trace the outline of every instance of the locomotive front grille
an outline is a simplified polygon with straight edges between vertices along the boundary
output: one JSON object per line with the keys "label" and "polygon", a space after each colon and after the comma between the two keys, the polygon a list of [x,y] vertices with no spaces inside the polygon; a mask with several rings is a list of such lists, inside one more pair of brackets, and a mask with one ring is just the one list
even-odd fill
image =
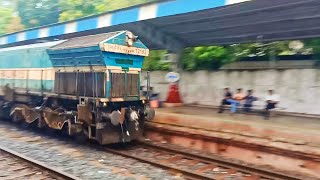
{"label": "locomotive front grille", "polygon": [[139,94],[139,85],[138,87],[139,76],[140,75],[136,74],[118,73],[112,73],[111,77],[111,96],[112,98],[116,98],[128,96],[138,96]]}
{"label": "locomotive front grille", "polygon": [[123,97],[125,94],[125,74],[123,73],[113,73],[112,76],[111,87],[112,85],[111,90],[111,96],[114,97]]}
{"label": "locomotive front grille", "polygon": [[55,77],[54,92],[58,94],[75,95],[83,96],[96,97],[103,97],[105,96],[104,89],[105,89],[104,84],[105,79],[104,72],[77,72],[79,73],[73,72],[55,72]]}
{"label": "locomotive front grille", "polygon": [[139,75],[137,74],[127,74],[127,85],[128,83],[127,91],[127,95],[130,96],[138,96],[139,94],[139,86],[138,88]]}

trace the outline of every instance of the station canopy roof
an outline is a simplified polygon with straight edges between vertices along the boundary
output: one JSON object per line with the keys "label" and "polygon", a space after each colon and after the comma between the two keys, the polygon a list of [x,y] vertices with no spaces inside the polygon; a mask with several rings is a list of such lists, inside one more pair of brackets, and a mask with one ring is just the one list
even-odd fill
{"label": "station canopy roof", "polygon": [[[264,42],[282,40],[302,39],[320,37],[320,0],[252,0],[246,2],[187,13],[161,17],[101,28],[72,34],[68,34],[58,37],[60,39],[65,39],[77,36],[82,36],[116,31],[127,30],[134,32],[149,49],[164,49],[154,40],[151,41],[144,31],[141,31],[141,27],[151,27],[157,31],[178,41],[185,47],[190,47],[204,45],[225,45],[238,43],[257,42]],[[37,40],[33,41],[27,43],[33,43]]]}
{"label": "station canopy roof", "polygon": [[[259,42],[300,39],[320,37],[320,0],[253,0],[253,1],[200,11],[196,12],[141,21],[136,23],[124,25],[127,29],[134,31],[137,26],[141,23],[154,27],[180,40],[187,47],[203,45],[222,45],[238,43]],[[144,40],[151,50],[158,48],[151,44],[149,45],[147,40]]]}

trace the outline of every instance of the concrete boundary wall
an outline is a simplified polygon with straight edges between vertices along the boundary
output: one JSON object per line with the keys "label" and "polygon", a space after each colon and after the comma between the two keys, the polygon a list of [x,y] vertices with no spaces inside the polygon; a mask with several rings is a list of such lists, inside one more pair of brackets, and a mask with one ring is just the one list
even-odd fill
{"label": "concrete boundary wall", "polygon": [[[235,70],[205,71],[185,72],[181,73],[180,92],[184,103],[191,104],[195,103],[201,105],[216,106],[220,103],[222,96],[224,87],[230,87],[233,92],[238,88],[243,88],[244,90],[253,89],[255,94],[260,100],[254,103],[257,105],[264,106],[264,97],[265,97],[268,89],[274,89],[281,97],[281,102],[279,106],[286,108],[284,111],[290,112],[314,114],[320,114],[320,69],[289,69],[285,70]],[[167,72],[159,71],[153,71],[151,74],[152,86],[155,87],[155,92],[160,93],[160,100],[165,101],[168,92],[169,85],[165,80],[165,76]]]}

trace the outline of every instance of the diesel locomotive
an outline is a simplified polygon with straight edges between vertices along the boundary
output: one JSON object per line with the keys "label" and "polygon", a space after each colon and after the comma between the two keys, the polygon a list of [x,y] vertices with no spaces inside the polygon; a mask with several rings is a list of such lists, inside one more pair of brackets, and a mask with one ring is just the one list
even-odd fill
{"label": "diesel locomotive", "polygon": [[153,109],[148,106],[148,98],[140,94],[140,82],[141,70],[144,59],[149,54],[149,50],[131,31],[120,31],[80,37],[69,39],[0,49],[0,113],[2,117],[8,117],[14,122],[30,124],[39,128],[47,128],[65,132],[69,135],[83,137],[94,140],[101,144],[107,144],[132,141],[142,137],[144,123],[145,119],[153,119],[155,114]]}

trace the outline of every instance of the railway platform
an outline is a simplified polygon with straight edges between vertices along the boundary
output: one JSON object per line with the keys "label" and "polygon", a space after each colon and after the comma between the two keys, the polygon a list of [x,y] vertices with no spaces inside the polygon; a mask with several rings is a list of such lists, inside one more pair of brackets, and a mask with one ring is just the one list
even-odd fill
{"label": "railway platform", "polygon": [[295,144],[317,146],[320,148],[320,115],[317,119],[315,116],[311,117],[300,115],[286,115],[276,114],[268,120],[264,120],[262,116],[257,115],[237,113],[232,115],[226,110],[225,112],[221,114],[217,113],[218,110],[213,108],[192,106],[183,106],[185,107],[163,108],[159,108],[156,112],[157,114],[154,122],[193,128],[211,131],[216,131],[260,138],[269,139],[272,141],[278,141]]}
{"label": "railway platform", "polygon": [[320,178],[320,118],[316,116],[312,116],[292,114],[277,114],[273,116],[268,120],[264,120],[264,117],[257,115],[251,115],[241,113],[231,115],[227,110],[222,114],[217,114],[217,109],[205,107],[191,106],[183,106],[185,107],[163,108],[156,109],[156,117],[153,121],[146,123],[146,138],[156,141],[173,144],[233,158],[241,160],[245,162],[268,166],[278,169],[308,174]]}

